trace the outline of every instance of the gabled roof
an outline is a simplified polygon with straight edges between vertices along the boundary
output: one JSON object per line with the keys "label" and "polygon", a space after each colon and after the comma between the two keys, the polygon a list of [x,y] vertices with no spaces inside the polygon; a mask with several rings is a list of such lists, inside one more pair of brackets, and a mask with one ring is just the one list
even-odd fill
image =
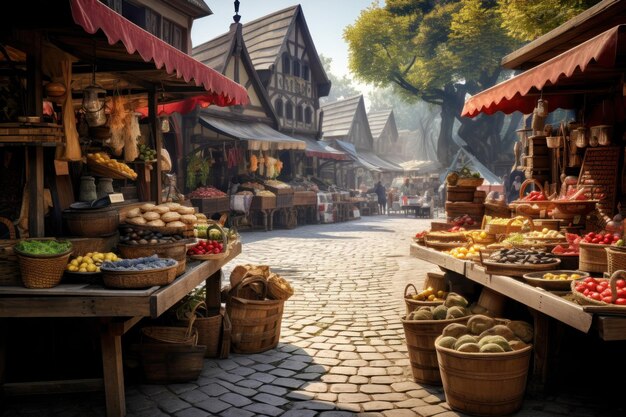
{"label": "gabled roof", "polygon": [[368,120],[370,127],[371,132],[374,139],[378,139],[383,132],[393,113],[392,109],[387,109],[368,113]]}
{"label": "gabled roof", "polygon": [[274,128],[278,128],[278,119],[268,97],[267,92],[263,87],[251,61],[242,33],[242,24],[232,23],[228,32],[193,48],[192,52],[192,56],[199,61],[219,72],[225,74],[229,61],[236,51],[241,51],[239,55],[243,63],[252,82],[252,86],[262,103],[266,113],[273,121]]}
{"label": "gabled roof", "polygon": [[363,95],[359,95],[349,98],[333,102],[322,106],[321,109],[323,111],[322,130],[324,138],[333,137],[345,137],[349,135],[352,126],[360,103],[363,103]]}
{"label": "gabled roof", "polygon": [[169,5],[178,9],[189,16],[195,19],[207,16],[214,14],[204,0],[168,0]]}
{"label": "gabled roof", "polygon": [[247,23],[243,27],[243,36],[247,46],[250,57],[257,71],[271,71],[285,49],[284,45],[290,32],[296,25],[296,21],[300,22],[299,26],[306,43],[310,59],[309,66],[314,77],[317,82],[320,96],[326,96],[330,89],[330,82],[317,53],[315,46],[307,25],[300,5],[296,5],[275,12]]}

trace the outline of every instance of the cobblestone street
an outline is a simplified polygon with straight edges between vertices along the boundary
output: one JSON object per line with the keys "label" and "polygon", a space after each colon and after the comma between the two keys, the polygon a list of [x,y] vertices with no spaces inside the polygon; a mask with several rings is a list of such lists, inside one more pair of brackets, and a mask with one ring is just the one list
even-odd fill
{"label": "cobblestone street", "polygon": [[[280,344],[277,348],[264,353],[248,355],[232,354],[226,360],[206,360],[201,377],[193,383],[170,385],[127,385],[127,409],[129,417],[202,417],[207,416],[244,417],[253,416],[322,417],[375,416],[394,417],[429,416],[450,417],[462,415],[447,406],[442,388],[413,383],[400,317],[405,310],[402,294],[407,283],[414,283],[419,289],[427,271],[438,271],[437,266],[409,257],[409,247],[413,233],[429,227],[429,220],[400,217],[375,216],[340,224],[301,226],[291,230],[242,231],[243,251],[224,271],[225,281],[234,265],[247,263],[266,264],[293,284],[296,293],[285,305]],[[70,417],[75,416],[105,416],[102,393],[75,397],[46,397],[29,401],[12,398],[2,416]],[[560,396],[537,398],[527,394],[520,416],[608,416],[620,414],[601,409],[601,404]]]}

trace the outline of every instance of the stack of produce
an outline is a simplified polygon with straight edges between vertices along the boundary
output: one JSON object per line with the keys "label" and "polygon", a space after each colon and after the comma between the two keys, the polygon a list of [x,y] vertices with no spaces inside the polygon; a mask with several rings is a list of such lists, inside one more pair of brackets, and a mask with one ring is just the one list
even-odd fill
{"label": "stack of produce", "polygon": [[174,202],[170,202],[157,205],[151,203],[147,203],[137,208],[132,209],[126,213],[126,218],[125,222],[130,225],[174,228],[191,229],[198,222],[198,218],[195,213],[195,209],[191,207],[187,207]]}
{"label": "stack of produce", "polygon": [[533,339],[533,327],[525,321],[503,321],[481,314],[470,317],[466,325],[459,323],[452,323],[445,327],[441,335],[436,342],[438,346],[463,352],[501,353],[525,348]]}
{"label": "stack of produce", "polygon": [[422,306],[406,315],[406,321],[421,320],[447,320],[460,318],[470,315],[468,308],[467,310],[468,302],[463,296],[453,292],[447,293],[447,295],[443,304],[435,306]]}
{"label": "stack of produce", "polygon": [[82,256],[77,256],[69,261],[66,267],[66,271],[75,272],[80,272],[84,273],[88,272],[95,273],[99,273],[101,265],[105,262],[116,262],[121,260],[115,253],[111,252],[104,253],[98,252],[89,252]]}
{"label": "stack of produce", "polygon": [[103,167],[116,173],[123,177],[135,180],[137,177],[137,173],[125,163],[111,158],[106,152],[98,152],[96,153],[91,153],[87,154],[87,162],[92,168],[97,167]]}
{"label": "stack of produce", "polygon": [[210,198],[223,197],[227,195],[227,194],[220,190],[216,188],[211,186],[201,187],[197,188],[188,195],[188,199],[199,199]]}

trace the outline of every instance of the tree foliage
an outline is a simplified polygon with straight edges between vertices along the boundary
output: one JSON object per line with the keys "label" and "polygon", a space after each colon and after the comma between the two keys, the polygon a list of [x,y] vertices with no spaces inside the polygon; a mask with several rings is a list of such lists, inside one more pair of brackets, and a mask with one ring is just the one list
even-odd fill
{"label": "tree foliage", "polygon": [[344,37],[349,47],[349,66],[356,79],[380,87],[394,85],[396,90],[402,91],[404,100],[414,101],[418,98],[441,107],[441,126],[438,142],[438,156],[441,163],[447,164],[454,152],[452,137],[455,120],[461,123],[459,133],[473,152],[483,161],[493,161],[498,156],[511,150],[515,135],[503,136],[503,127],[511,126],[500,113],[494,117],[461,118],[460,113],[467,94],[474,94],[494,85],[503,76],[500,63],[502,57],[521,45],[523,41],[536,36],[535,29],[543,33],[597,1],[569,0],[387,0],[384,6],[375,3],[363,10],[355,22],[344,29]]}

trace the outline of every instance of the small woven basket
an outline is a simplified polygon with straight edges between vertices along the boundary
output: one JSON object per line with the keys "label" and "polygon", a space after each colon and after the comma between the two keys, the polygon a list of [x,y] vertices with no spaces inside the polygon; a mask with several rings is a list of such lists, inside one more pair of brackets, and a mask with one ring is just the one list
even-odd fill
{"label": "small woven basket", "polygon": [[[595,300],[586,296],[575,289],[581,280],[576,280],[571,282],[571,291],[577,303],[583,305],[611,307],[616,309],[616,311],[626,311],[626,306],[610,304],[600,300]],[[626,279],[626,270],[617,270],[609,277],[609,287],[611,290],[613,303],[618,298],[617,289],[617,279]]]}
{"label": "small woven basket", "polygon": [[60,284],[64,271],[72,252],[72,246],[66,252],[53,255],[34,255],[22,252],[15,247],[13,249],[17,257],[20,269],[22,283],[28,288],[38,289],[55,287]]}
{"label": "small woven basket", "polygon": [[[407,315],[422,306],[435,306],[443,304],[444,300],[432,301],[427,300],[423,301],[413,299],[412,296],[419,293],[416,288],[411,282],[405,288],[404,294],[404,298],[406,306],[406,313]],[[409,291],[412,289],[412,292]]]}
{"label": "small woven basket", "polygon": [[131,289],[144,288],[155,286],[163,286],[172,283],[176,277],[178,266],[177,260],[174,265],[167,267],[148,270],[125,271],[101,270],[104,284],[106,287],[117,288],[127,288]]}
{"label": "small woven basket", "polygon": [[183,327],[169,326],[146,326],[141,329],[141,333],[142,343],[162,343],[181,344],[194,346],[197,345],[198,339],[198,330],[194,326],[196,318],[195,313],[187,321],[187,326]]}

